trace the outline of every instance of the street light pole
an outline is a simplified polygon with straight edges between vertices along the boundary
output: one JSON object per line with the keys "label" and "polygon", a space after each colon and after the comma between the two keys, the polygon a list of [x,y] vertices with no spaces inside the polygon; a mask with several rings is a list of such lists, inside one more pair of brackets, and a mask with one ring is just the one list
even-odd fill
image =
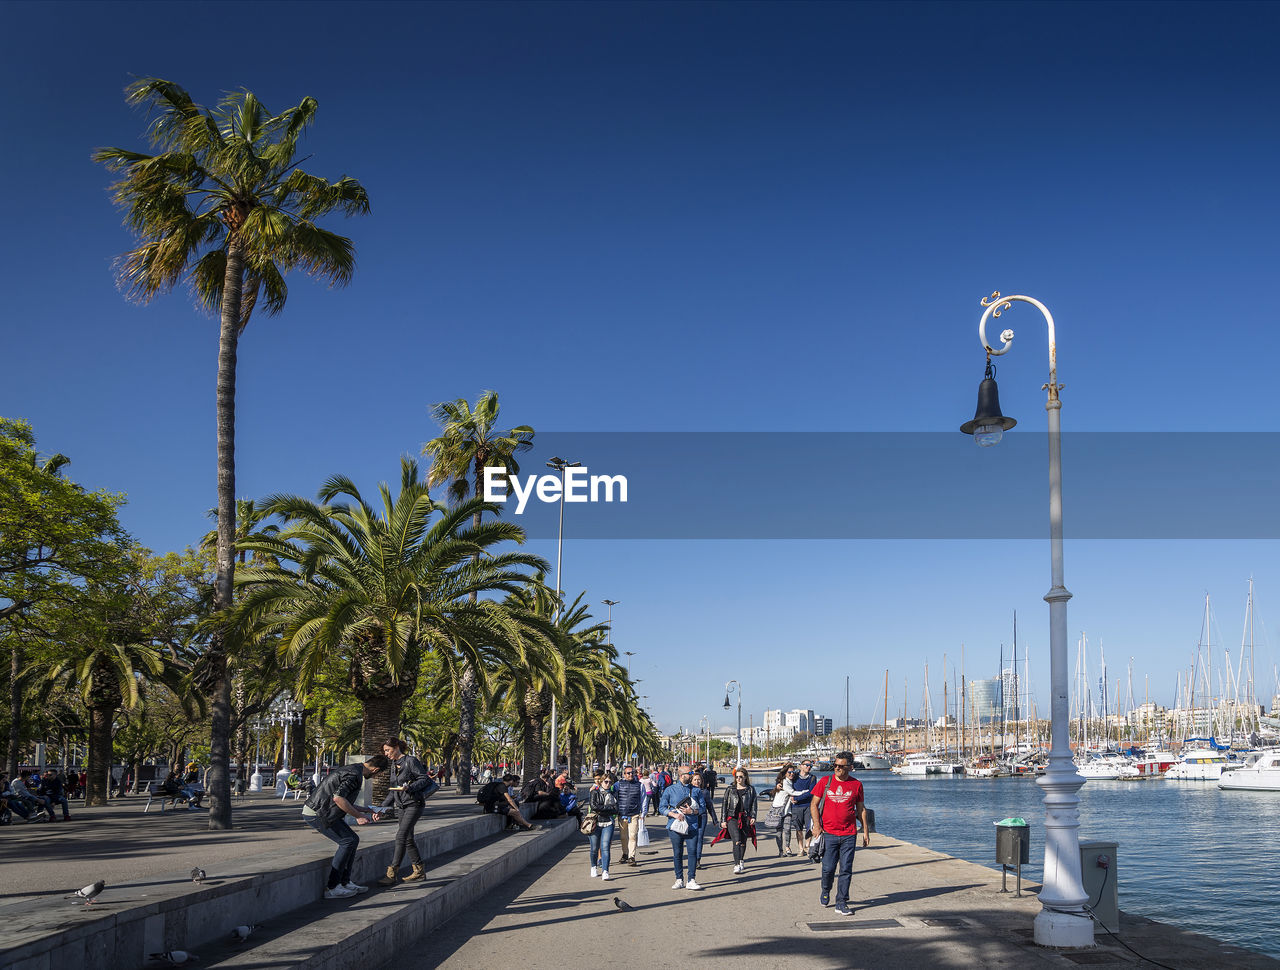
{"label": "street light pole", "polygon": [[1051,553],[1051,589],[1045,596],[1050,612],[1051,722],[1051,748],[1046,773],[1036,780],[1043,792],[1046,811],[1044,877],[1040,899],[1043,909],[1034,920],[1034,940],[1041,945],[1057,947],[1082,947],[1094,944],[1093,922],[1083,909],[1089,899],[1082,885],[1079,850],[1079,790],[1084,782],[1077,771],[1070,750],[1068,732],[1067,602],[1072,595],[1064,585],[1061,467],[1060,385],[1056,376],[1056,340],[1054,320],[1046,307],[1036,299],[1021,295],[1002,296],[997,291],[980,302],[985,309],[978,326],[979,337],[987,356],[987,372],[979,390],[979,404],[974,420],[961,427],[983,447],[994,445],[1017,422],[1000,414],[991,358],[1008,352],[1015,334],[1010,330],[1002,331],[1000,348],[993,348],[985,336],[985,325],[1017,302],[1030,304],[1040,311],[1048,327],[1049,381],[1046,385],[1049,441],[1049,498]]}
{"label": "street light pole", "polygon": [[[561,578],[566,469],[570,467],[577,467],[582,463],[575,461],[568,461],[559,457],[554,457],[545,465],[561,472],[561,480],[556,577],[556,605],[553,623],[558,624],[562,609],[563,599]],[[558,707],[556,698],[553,693],[552,700],[550,746],[550,762],[553,769],[558,768]],[[536,772],[540,766],[525,766],[526,777],[533,777],[530,771]]]}
{"label": "street light pole", "polygon": [[742,747],[741,730],[741,715],[742,709],[741,686],[737,680],[730,680],[726,685],[726,695],[724,703],[724,710],[730,710],[729,693],[736,690],[737,694],[737,767],[742,767],[741,751]]}

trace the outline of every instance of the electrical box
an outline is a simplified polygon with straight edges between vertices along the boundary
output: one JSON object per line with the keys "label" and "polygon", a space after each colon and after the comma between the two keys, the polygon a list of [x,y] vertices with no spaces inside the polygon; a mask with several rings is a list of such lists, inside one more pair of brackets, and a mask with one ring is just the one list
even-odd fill
{"label": "electrical box", "polygon": [[1080,842],[1082,885],[1088,898],[1086,903],[1100,924],[1112,933],[1119,933],[1117,842],[1103,841]]}

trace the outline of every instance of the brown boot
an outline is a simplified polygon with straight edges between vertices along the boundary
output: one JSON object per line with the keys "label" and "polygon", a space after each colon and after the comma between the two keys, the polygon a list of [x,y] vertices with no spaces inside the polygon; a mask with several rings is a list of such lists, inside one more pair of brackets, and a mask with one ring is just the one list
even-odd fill
{"label": "brown boot", "polygon": [[388,865],[385,876],[377,881],[378,885],[387,886],[394,886],[399,880],[399,875],[397,867]]}
{"label": "brown boot", "polygon": [[412,870],[410,875],[404,877],[404,881],[420,881],[425,880],[425,871],[422,862],[412,863]]}

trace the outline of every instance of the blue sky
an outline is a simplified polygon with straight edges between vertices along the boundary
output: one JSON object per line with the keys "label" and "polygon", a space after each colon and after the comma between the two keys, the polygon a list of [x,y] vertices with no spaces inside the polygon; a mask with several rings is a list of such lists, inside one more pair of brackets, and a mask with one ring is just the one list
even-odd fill
{"label": "blue sky", "polygon": [[[506,418],[548,432],[777,431],[951,432],[971,415],[981,368],[977,300],[994,289],[1039,297],[1056,315],[1067,431],[1273,431],[1277,220],[1276,6],[1268,4],[192,4],[145,4],[13,4],[0,112],[13,141],[0,164],[10,187],[3,252],[10,281],[0,413],[30,419],[44,449],[70,454],[78,481],[129,493],[124,523],[155,550],[183,547],[204,531],[214,498],[213,383],[217,330],[182,291],[142,308],[126,303],[113,285],[111,259],[130,245],[90,149],[137,144],[145,122],[122,102],[131,74],[170,77],[204,103],[243,86],[280,110],[311,94],[321,103],[306,166],[317,174],[357,176],[372,195],[371,216],[334,225],[356,239],[360,268],[350,288],[333,292],[295,277],[284,316],[253,321],[240,344],[238,492],[313,491],[336,471],[373,485],[433,434],[429,404],[498,389]],[[842,721],[845,674],[855,720],[873,717],[887,667],[891,709],[918,708],[926,659],[940,697],[942,656],[989,677],[1016,608],[1040,704],[1047,705],[1047,543],[1043,539],[743,540],[580,540],[565,545],[565,588],[619,601],[614,625],[657,721],[668,730],[722,711],[724,680],[741,679],[748,709],[811,707]],[[1280,622],[1280,573],[1273,539],[1185,540],[1171,503],[1169,539],[1072,539],[1071,453],[1065,495],[1071,635],[1103,640],[1113,672],[1134,656],[1135,681],[1164,703],[1196,650],[1204,592],[1212,593],[1223,639],[1238,651],[1247,578],[1256,577],[1258,620]],[[1024,306],[1003,318],[1020,336],[1000,365],[1001,400],[1023,435],[1044,437],[1045,328]],[[727,487],[779,504],[814,500],[818,464],[757,461],[723,469]],[[1252,469],[1248,452],[1205,459],[1203,503],[1224,504],[1212,482],[1261,481],[1257,517],[1268,520],[1270,472]],[[993,474],[978,522],[1012,502],[1041,501]],[[1276,652],[1259,625],[1259,689],[1270,697]],[[831,488],[816,504],[877,500]],[[940,462],[934,483],[940,494],[961,478]],[[1128,502],[1163,486],[1122,482]]]}

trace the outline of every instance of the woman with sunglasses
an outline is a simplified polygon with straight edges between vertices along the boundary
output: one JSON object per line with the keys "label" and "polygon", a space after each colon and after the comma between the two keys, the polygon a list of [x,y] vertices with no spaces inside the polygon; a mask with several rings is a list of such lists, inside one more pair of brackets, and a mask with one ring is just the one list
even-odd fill
{"label": "woman with sunglasses", "polygon": [[722,803],[722,815],[731,840],[734,862],[734,873],[740,874],[745,871],[744,859],[746,842],[755,824],[757,800],[757,794],[751,785],[748,773],[745,769],[735,767],[732,784],[726,787]]}

